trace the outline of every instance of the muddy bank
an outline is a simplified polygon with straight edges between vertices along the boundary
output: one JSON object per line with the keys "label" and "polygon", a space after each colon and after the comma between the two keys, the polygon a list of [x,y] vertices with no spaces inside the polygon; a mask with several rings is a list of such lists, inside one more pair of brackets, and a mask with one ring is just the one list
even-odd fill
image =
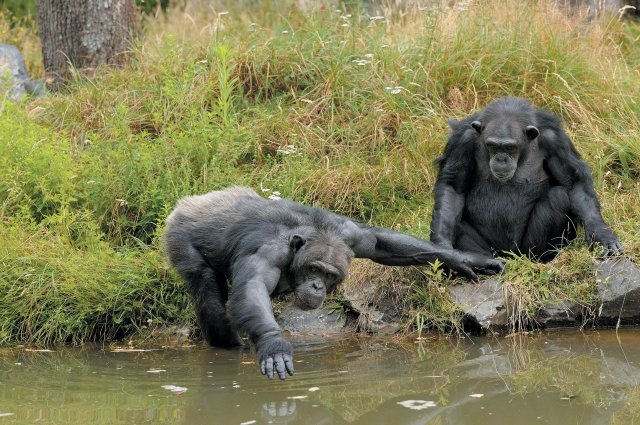
{"label": "muddy bank", "polygon": [[[450,286],[446,290],[449,296],[464,313],[462,326],[465,332],[478,333],[506,333],[516,330],[595,327],[632,326],[640,324],[640,270],[631,260],[624,258],[593,261],[593,271],[597,286],[597,299],[588,303],[580,303],[569,301],[555,301],[543,306],[532,316],[523,317],[518,310],[517,302],[503,285],[500,276],[482,279],[479,283],[464,282]],[[402,332],[407,327],[403,317],[403,307],[392,297],[380,296],[379,284],[371,282],[356,290],[344,289],[343,294],[344,299],[341,308],[327,305],[320,309],[311,311],[303,311],[288,305],[278,314],[278,321],[285,332],[293,334],[308,334],[331,335],[356,332],[373,334],[390,335]]]}

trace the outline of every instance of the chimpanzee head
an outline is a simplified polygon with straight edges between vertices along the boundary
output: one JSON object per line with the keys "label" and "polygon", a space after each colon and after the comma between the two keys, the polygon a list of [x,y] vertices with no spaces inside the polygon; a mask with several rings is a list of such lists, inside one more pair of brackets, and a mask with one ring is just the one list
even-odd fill
{"label": "chimpanzee head", "polygon": [[492,175],[502,183],[509,181],[515,174],[520,160],[524,158],[529,147],[529,143],[538,136],[539,131],[535,125],[535,115],[534,110],[530,103],[523,99],[506,97],[494,101],[484,109],[477,120],[472,122],[471,126],[480,136],[480,141],[487,155]]}
{"label": "chimpanzee head", "polygon": [[332,235],[328,232],[318,232],[311,235],[303,236],[295,234],[290,237],[290,244],[294,257],[290,267],[294,288],[295,304],[302,309],[307,310],[317,308],[321,305],[327,293],[334,289],[346,277],[353,253],[343,240]]}

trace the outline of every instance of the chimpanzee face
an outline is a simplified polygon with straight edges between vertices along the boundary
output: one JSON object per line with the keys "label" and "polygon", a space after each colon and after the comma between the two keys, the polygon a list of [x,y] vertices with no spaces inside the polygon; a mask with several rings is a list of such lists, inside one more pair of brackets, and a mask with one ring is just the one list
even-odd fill
{"label": "chimpanzee face", "polygon": [[343,279],[340,272],[332,265],[319,261],[313,261],[296,274],[295,299],[296,305],[302,309],[308,310],[320,307],[327,293],[333,290]]}
{"label": "chimpanzee face", "polygon": [[308,310],[320,307],[325,298],[326,294],[333,290],[346,277],[351,258],[353,254],[349,247],[340,239],[327,237],[327,235],[315,235],[311,238],[303,239],[298,235],[294,236],[301,239],[297,242],[298,246],[294,253],[294,258],[290,267],[293,279],[295,303],[301,309]]}
{"label": "chimpanzee face", "polygon": [[489,159],[489,165],[492,175],[499,181],[504,183],[510,180],[514,175],[517,169],[520,159],[529,147],[529,142],[537,137],[539,133],[538,129],[533,125],[524,126],[516,120],[502,117],[497,117],[484,124],[479,121],[473,121],[471,125],[481,137],[481,142],[484,146]]}

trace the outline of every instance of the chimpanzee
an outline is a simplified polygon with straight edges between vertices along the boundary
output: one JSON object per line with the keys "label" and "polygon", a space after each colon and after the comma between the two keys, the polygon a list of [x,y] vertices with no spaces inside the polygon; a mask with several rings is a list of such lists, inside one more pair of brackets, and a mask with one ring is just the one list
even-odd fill
{"label": "chimpanzee", "polygon": [[493,101],[483,110],[460,121],[450,121],[451,133],[443,155],[436,160],[439,172],[435,187],[435,204],[431,226],[431,240],[444,247],[490,255],[495,251],[501,252],[510,251],[522,253],[541,261],[553,259],[559,248],[575,237],[577,223],[583,225],[590,247],[596,242],[603,246],[605,255],[621,254],[622,247],[615,233],[604,224],[589,168],[582,159],[563,129],[559,118],[546,111],[535,108],[526,100],[513,97],[505,97]]}
{"label": "chimpanzee", "polygon": [[[292,347],[283,337],[273,315],[270,299],[271,294],[293,291],[296,304],[302,309],[313,309],[321,306],[326,294],[345,278],[352,257],[367,258],[382,264],[400,266],[425,264],[438,259],[451,269],[475,279],[474,267],[488,274],[502,271],[503,263],[491,257],[439,247],[427,241],[382,228],[373,228],[319,208],[307,207],[289,200],[265,200],[249,188],[233,187],[199,196],[188,196],[180,200],[168,218],[165,239],[169,259],[185,281],[194,300],[199,324],[206,339],[212,346],[223,347],[239,346],[243,344],[236,331],[246,331],[256,346],[262,373],[273,379],[274,368],[282,380],[286,372],[293,374]],[[227,282],[232,284],[229,296]]]}

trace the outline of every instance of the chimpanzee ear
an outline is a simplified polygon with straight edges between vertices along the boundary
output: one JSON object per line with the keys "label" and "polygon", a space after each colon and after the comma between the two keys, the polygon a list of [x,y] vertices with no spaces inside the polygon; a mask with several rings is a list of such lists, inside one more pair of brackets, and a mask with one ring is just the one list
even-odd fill
{"label": "chimpanzee ear", "polygon": [[291,249],[295,252],[297,252],[306,242],[306,241],[302,236],[295,234],[294,234],[290,237],[289,244]]}
{"label": "chimpanzee ear", "polygon": [[525,132],[529,141],[531,141],[535,139],[539,134],[539,130],[534,126],[530,125],[525,128]]}
{"label": "chimpanzee ear", "polygon": [[473,121],[471,124],[472,127],[476,130],[478,134],[482,134],[481,133],[483,129],[483,124],[479,121]]}

